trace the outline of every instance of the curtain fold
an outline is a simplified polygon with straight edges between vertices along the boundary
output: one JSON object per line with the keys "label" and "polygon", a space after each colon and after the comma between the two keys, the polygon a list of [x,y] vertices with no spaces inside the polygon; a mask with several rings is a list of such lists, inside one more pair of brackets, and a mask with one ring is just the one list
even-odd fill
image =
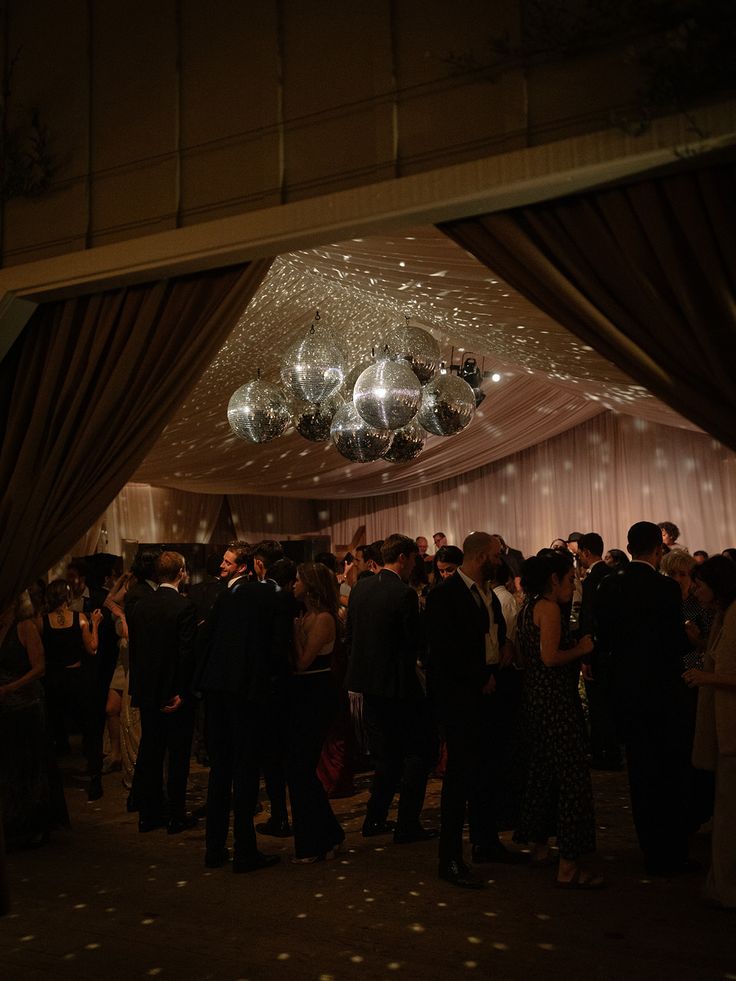
{"label": "curtain fold", "polygon": [[445,223],[440,228],[536,305],[674,409],[736,450],[736,167],[733,162],[699,168],[500,213]]}
{"label": "curtain fold", "polygon": [[223,499],[222,495],[204,495],[167,488],[161,488],[135,483],[128,483],[106,509],[105,520],[108,536],[108,550],[116,554],[121,554],[123,541],[156,542],[209,543],[218,518]]}
{"label": "curtain fold", "polygon": [[232,330],[269,267],[269,260],[44,304],[40,306],[0,366],[0,557],[0,605],[67,551],[89,529],[124,486]]}
{"label": "curtain fold", "polygon": [[691,550],[702,548],[712,552],[736,545],[736,455],[708,436],[606,412],[558,436],[460,476],[402,494],[318,502],[322,533],[331,535],[333,544],[347,544],[358,526],[364,523],[369,542],[396,532],[429,538],[437,531],[444,531],[451,543],[461,545],[465,536],[474,529],[501,533],[507,542],[528,555],[573,531],[598,531],[608,547],[625,547],[627,530],[636,520],[673,521],[682,529],[682,540]]}
{"label": "curtain fold", "polygon": [[280,538],[286,536],[312,535],[317,533],[319,522],[316,503],[310,500],[294,499],[243,494],[228,494],[227,499],[232,519],[238,538],[253,541],[265,538]]}

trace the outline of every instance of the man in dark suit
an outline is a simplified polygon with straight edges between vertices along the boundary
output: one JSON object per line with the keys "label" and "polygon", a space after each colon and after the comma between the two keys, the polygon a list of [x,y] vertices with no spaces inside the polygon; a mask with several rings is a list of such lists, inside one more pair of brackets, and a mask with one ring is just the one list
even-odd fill
{"label": "man in dark suit", "polygon": [[258,851],[253,819],[258,797],[260,770],[263,754],[262,739],[273,678],[282,671],[280,665],[289,658],[292,624],[284,614],[274,582],[268,580],[268,570],[281,555],[279,543],[262,542],[253,549],[254,566],[265,581],[247,581],[244,564],[230,580],[228,590],[219,596],[205,625],[203,640],[203,658],[198,685],[206,699],[208,749],[210,760],[210,776],[208,785],[205,864],[211,868],[222,866],[230,857],[226,846],[231,806],[233,811],[234,872],[247,873],[271,866],[280,859]]}
{"label": "man in dark suit", "polygon": [[626,751],[633,818],[648,873],[667,876],[688,870],[687,800],[691,749],[688,728],[687,689],[681,678],[681,657],[690,649],[683,623],[681,595],[676,582],[657,573],[663,550],[660,527],[650,522],[637,522],[628,531],[628,549],[633,559],[624,569],[604,579],[596,594],[597,646],[610,653],[613,703]]}
{"label": "man in dark suit", "polygon": [[130,700],[141,710],[141,741],[136,765],[140,832],[150,831],[166,823],[162,790],[164,758],[168,752],[168,833],[174,834],[193,826],[194,821],[186,815],[185,805],[194,718],[194,707],[190,689],[193,670],[196,623],[194,605],[177,591],[186,574],[185,558],[175,551],[164,551],[155,563],[159,587],[138,600],[133,609],[129,624],[130,637],[136,652],[136,672]]}
{"label": "man in dark suit", "polygon": [[[590,726],[591,764],[593,769],[619,771],[622,767],[621,751],[611,703],[610,678],[610,655],[597,647],[584,659],[583,668]],[[578,633],[580,637],[588,635],[595,640],[597,632],[595,609],[596,595],[602,582],[613,570],[603,561],[604,545],[602,537],[593,531],[583,535],[578,542],[578,565],[585,573],[582,583],[582,597],[578,620]]]}
{"label": "man in dark suit", "polygon": [[456,572],[428,594],[426,606],[427,635],[429,644],[428,681],[443,728],[447,752],[447,764],[441,799],[441,827],[439,847],[439,877],[464,888],[479,888],[484,884],[463,861],[462,835],[467,808],[474,863],[521,861],[519,853],[506,850],[498,836],[501,768],[497,765],[511,736],[510,701],[516,699],[515,671],[510,667],[512,650],[506,643],[506,627],[499,599],[486,587],[500,558],[501,545],[499,537],[475,531],[463,542],[463,562]]}
{"label": "man in dark suit", "polygon": [[[346,632],[346,642],[349,655],[346,683],[348,690],[363,694],[364,715],[375,772],[362,833],[366,837],[394,831],[394,841],[399,844],[429,839],[437,834],[422,827],[420,817],[424,802],[427,778],[436,754],[436,745],[425,696],[417,674],[417,660],[422,648],[417,593],[405,583],[418,552],[416,542],[406,536],[394,534],[382,543],[382,571],[357,582],[350,595]],[[397,823],[387,820],[388,810],[400,786]]]}

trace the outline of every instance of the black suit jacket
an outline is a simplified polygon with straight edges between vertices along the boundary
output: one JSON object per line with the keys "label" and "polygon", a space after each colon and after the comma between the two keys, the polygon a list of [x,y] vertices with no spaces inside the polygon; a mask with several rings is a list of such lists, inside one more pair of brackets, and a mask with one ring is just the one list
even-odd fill
{"label": "black suit jacket", "polygon": [[[442,713],[455,714],[477,709],[484,699],[482,690],[493,670],[493,666],[487,665],[485,639],[487,621],[485,615],[459,574],[455,573],[428,593],[425,609],[426,627],[429,649],[427,662],[428,686]],[[498,628],[499,650],[506,643],[506,627],[500,602],[491,591],[493,619]]]}
{"label": "black suit jacket", "polygon": [[623,719],[639,716],[666,719],[686,718],[687,689],[681,678],[681,659],[690,647],[684,628],[680,588],[673,580],[660,574],[644,562],[632,562],[624,569],[605,578],[596,592],[595,601],[598,650],[610,652],[614,708]]}
{"label": "black suit jacket", "polygon": [[189,696],[194,665],[194,646],[196,630],[195,607],[174,588],[163,586],[155,591],[150,591],[135,603],[128,622],[131,648],[135,650],[136,667],[131,695],[134,704],[143,709],[160,709],[177,694],[183,698]]}
{"label": "black suit jacket", "polygon": [[349,657],[345,685],[351,691],[397,699],[415,699],[424,697],[417,673],[417,661],[422,649],[422,638],[417,593],[392,572],[384,570],[377,574],[358,581],[350,594],[346,630],[346,645]]}
{"label": "black suit jacket", "polygon": [[264,702],[270,692],[273,678],[284,673],[289,662],[293,635],[293,611],[288,602],[288,595],[277,592],[274,583],[242,580],[219,595],[204,625],[201,636],[200,664],[198,668],[196,686],[200,691],[236,694],[251,702]]}
{"label": "black suit jacket", "polygon": [[612,573],[612,569],[601,560],[596,562],[582,581],[582,594],[581,605],[578,620],[578,633],[581,637],[586,634],[596,637],[595,598],[601,583]]}

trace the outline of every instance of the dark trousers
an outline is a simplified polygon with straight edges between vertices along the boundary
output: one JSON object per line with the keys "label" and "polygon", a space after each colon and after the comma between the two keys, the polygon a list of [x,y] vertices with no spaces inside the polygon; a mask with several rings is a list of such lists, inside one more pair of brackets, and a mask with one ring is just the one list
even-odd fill
{"label": "dark trousers", "polygon": [[69,715],[79,727],[82,735],[84,753],[86,758],[89,775],[95,778],[101,774],[102,764],[102,748],[99,730],[98,702],[93,669],[84,665],[78,668],[60,669],[49,672],[44,679],[49,725],[57,750],[68,744],[66,719]]}
{"label": "dark trousers", "polygon": [[271,816],[274,821],[280,823],[288,820],[286,789],[287,785],[286,768],[287,742],[287,732],[289,724],[289,711],[287,703],[287,694],[280,685],[272,691],[266,708],[263,733],[262,771],[267,795],[270,802]]}
{"label": "dark trousers", "polygon": [[653,714],[626,721],[625,740],[633,821],[647,869],[671,868],[686,860],[688,847],[688,800],[690,768],[687,726],[680,721],[660,720]]}
{"label": "dark trousers", "polygon": [[485,764],[484,755],[490,751],[490,747],[484,747],[479,709],[463,715],[445,719],[444,730],[447,760],[441,795],[441,826],[439,844],[439,863],[444,865],[453,860],[462,860],[463,846],[463,830],[467,812],[474,845],[490,845],[498,838],[494,811],[494,803],[488,768]]}
{"label": "dark trousers", "polygon": [[166,800],[163,794],[163,772],[165,759],[168,753],[167,787],[168,811],[170,818],[180,819],[184,817],[186,810],[186,794],[189,771],[194,718],[194,707],[191,702],[184,702],[174,713],[164,713],[160,709],[140,708],[141,738],[136,765],[136,789],[140,815],[143,820],[157,820],[166,810]]}
{"label": "dark trousers", "polygon": [[591,665],[593,680],[585,682],[585,687],[589,716],[591,754],[594,763],[613,766],[621,766],[621,752],[612,700],[610,684],[610,656],[602,652],[595,652],[591,659]]}
{"label": "dark trousers", "polygon": [[258,851],[253,823],[253,817],[258,797],[262,751],[261,729],[264,718],[263,708],[244,701],[242,697],[234,694],[213,692],[206,695],[207,731],[207,747],[210,760],[210,769],[207,800],[206,845],[208,851],[217,852],[225,848],[228,836],[231,808],[233,812],[233,836],[235,857],[247,861],[255,856]]}
{"label": "dark trousers", "polygon": [[330,673],[293,677],[289,688],[286,773],[291,801],[296,858],[324,855],[344,840],[344,833],[333,812],[325,791],[317,775],[317,768],[325,738],[337,714],[338,702],[336,685]]}
{"label": "dark trousers", "polygon": [[403,831],[415,830],[423,807],[428,775],[435,761],[437,744],[426,699],[403,701],[375,695],[363,694],[364,716],[370,750],[375,769],[366,815],[368,820],[380,822],[385,821],[394,796],[399,791],[397,829]]}

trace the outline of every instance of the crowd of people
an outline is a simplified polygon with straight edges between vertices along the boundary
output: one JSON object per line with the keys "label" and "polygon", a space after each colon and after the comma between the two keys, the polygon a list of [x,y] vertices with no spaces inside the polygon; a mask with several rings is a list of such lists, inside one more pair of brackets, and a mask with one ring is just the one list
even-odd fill
{"label": "crowd of people", "polygon": [[[389,835],[398,846],[437,839],[439,878],[460,888],[484,888],[477,866],[494,863],[555,867],[557,888],[595,890],[607,885],[595,860],[596,824],[591,769],[628,770],[632,816],[647,874],[669,876],[690,872],[689,836],[712,819],[712,857],[705,896],[719,906],[736,908],[736,557],[734,548],[712,556],[682,547],[675,524],[640,521],[628,530],[627,550],[608,549],[598,533],[571,533],[526,559],[497,533],[472,531],[458,547],[437,531],[431,555],[427,538],[395,534],[340,557],[327,552],[299,565],[284,556],[278,541],[231,542],[205,581],[189,584],[185,557],[173,549],[144,549],[126,574],[109,558],[98,585],[85,561],[73,561],[64,579],[38,583],[0,615],[0,798],[6,839],[11,846],[36,846],[69,820],[56,758],[69,752],[69,729],[81,734],[91,802],[103,795],[103,776],[119,772],[140,832],[178,834],[205,819],[205,866],[249,874],[281,860],[262,845],[271,837],[294,837],[293,863],[310,865],[338,854],[346,837],[329,800],[354,793],[353,777],[360,760],[372,773],[362,832],[365,838]],[[207,802],[198,814],[186,810],[191,754],[209,767]],[[422,819],[428,777],[442,775],[439,829]],[[271,815],[255,825],[262,777]],[[462,847],[467,823],[470,851]]]}

